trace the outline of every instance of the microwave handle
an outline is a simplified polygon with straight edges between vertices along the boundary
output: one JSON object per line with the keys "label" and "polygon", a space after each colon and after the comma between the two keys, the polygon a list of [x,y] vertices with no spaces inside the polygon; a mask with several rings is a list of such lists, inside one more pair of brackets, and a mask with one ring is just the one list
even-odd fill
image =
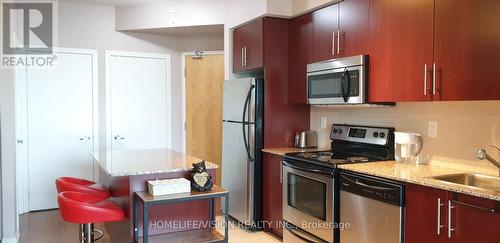
{"label": "microwave handle", "polygon": [[[345,68],[344,71],[345,79],[344,76],[341,78],[341,90],[344,102],[348,102],[349,98],[350,90],[350,78],[348,68]],[[347,91],[345,88],[347,85]]]}

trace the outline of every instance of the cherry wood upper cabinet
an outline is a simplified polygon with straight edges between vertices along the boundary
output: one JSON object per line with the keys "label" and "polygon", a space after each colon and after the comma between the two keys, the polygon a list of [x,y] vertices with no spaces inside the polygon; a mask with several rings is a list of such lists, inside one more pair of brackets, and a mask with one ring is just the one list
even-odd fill
{"label": "cherry wood upper cabinet", "polygon": [[289,61],[287,89],[288,91],[287,96],[289,104],[307,104],[306,69],[306,65],[312,60],[313,46],[313,19],[312,14],[307,14],[290,20],[289,25]]}
{"label": "cherry wood upper cabinet", "polygon": [[389,0],[370,0],[370,40],[369,59],[370,65],[369,70],[370,74],[369,83],[369,102],[418,101],[432,100],[431,89],[433,54],[433,38],[434,0],[403,0],[399,1]]}
{"label": "cherry wood upper cabinet", "polygon": [[238,28],[233,31],[233,73],[242,72],[251,70],[263,67],[264,63],[263,58],[263,49],[264,43],[263,39],[264,33],[263,26],[264,22],[263,18],[259,18],[243,26]]}
{"label": "cherry wood upper cabinet", "polygon": [[500,74],[499,70],[500,64],[500,29],[498,25],[500,21],[500,0],[459,0],[435,0],[435,61],[438,68],[436,89],[439,96],[435,99],[448,100],[479,100],[500,99]]}
{"label": "cherry wood upper cabinet", "polygon": [[500,242],[500,202],[470,196],[461,194],[457,194],[451,203],[453,207],[451,210],[451,227],[453,230],[451,234],[450,242],[457,243],[470,243],[474,242],[483,243],[496,243]]}
{"label": "cherry wood upper cabinet", "polygon": [[283,157],[267,153],[263,153],[263,219],[267,222],[272,222],[269,226],[266,230],[280,237],[284,236],[283,235],[283,230],[279,222],[283,220],[282,209],[282,171],[281,167]]}
{"label": "cherry wood upper cabinet", "polygon": [[[447,191],[440,190],[412,184],[407,184],[405,189],[406,205],[405,209],[406,213],[405,221],[405,243],[420,243],[424,242],[429,243],[439,243],[446,242],[447,238],[447,232],[445,226],[447,225],[446,210],[446,204],[449,196]],[[439,228],[439,235],[438,232],[438,221],[442,227]],[[438,219],[438,212],[440,217]]]}
{"label": "cherry wood upper cabinet", "polygon": [[351,56],[364,54],[368,54],[369,24],[369,15],[370,17],[369,8],[369,0],[345,0],[339,3],[339,24],[340,42],[338,46],[339,57]]}
{"label": "cherry wood upper cabinet", "polygon": [[316,62],[331,59],[338,55],[337,50],[337,37],[339,18],[339,4],[335,4],[318,10],[313,12],[313,24],[314,28],[313,41],[313,62]]}

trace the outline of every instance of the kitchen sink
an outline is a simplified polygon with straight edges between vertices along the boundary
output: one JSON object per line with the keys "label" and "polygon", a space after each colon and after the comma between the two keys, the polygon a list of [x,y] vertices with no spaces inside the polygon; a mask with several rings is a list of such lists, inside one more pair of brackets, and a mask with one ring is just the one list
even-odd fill
{"label": "kitchen sink", "polygon": [[455,174],[436,176],[430,178],[450,183],[462,185],[470,187],[499,192],[500,192],[500,177],[489,176],[485,175],[469,173],[463,173],[461,174]]}

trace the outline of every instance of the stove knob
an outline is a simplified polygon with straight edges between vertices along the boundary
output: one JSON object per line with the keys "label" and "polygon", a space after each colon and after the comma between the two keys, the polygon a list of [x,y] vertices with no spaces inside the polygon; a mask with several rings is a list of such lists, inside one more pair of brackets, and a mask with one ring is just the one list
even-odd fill
{"label": "stove knob", "polygon": [[340,134],[342,133],[342,129],[339,128],[338,131],[339,135]]}
{"label": "stove knob", "polygon": [[385,138],[385,133],[384,132],[380,132],[379,137],[381,138]]}
{"label": "stove knob", "polygon": [[373,137],[377,138],[379,135],[379,133],[377,132],[373,132]]}

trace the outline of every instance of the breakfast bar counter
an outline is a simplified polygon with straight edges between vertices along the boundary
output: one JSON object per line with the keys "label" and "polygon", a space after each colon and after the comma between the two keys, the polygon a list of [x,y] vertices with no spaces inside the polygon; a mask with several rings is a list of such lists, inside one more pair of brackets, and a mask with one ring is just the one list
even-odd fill
{"label": "breakfast bar counter", "polygon": [[[99,182],[109,187],[111,194],[111,199],[119,204],[125,211],[127,219],[121,222],[105,223],[112,242],[133,242],[134,229],[133,224],[133,198],[135,192],[147,191],[147,181],[162,179],[184,178],[191,179],[192,164],[202,161],[202,159],[168,149],[148,149],[140,150],[107,151],[104,156],[93,156],[99,165]],[[192,226],[202,225],[209,220],[208,208],[210,204],[208,200],[201,200],[169,205],[156,205],[150,209],[149,220],[149,232],[152,236],[195,229]],[[207,170],[212,176],[212,181],[215,181],[217,165],[209,162],[205,162]],[[142,237],[142,224],[137,229],[138,235]],[[142,213],[139,218],[142,223]]]}

